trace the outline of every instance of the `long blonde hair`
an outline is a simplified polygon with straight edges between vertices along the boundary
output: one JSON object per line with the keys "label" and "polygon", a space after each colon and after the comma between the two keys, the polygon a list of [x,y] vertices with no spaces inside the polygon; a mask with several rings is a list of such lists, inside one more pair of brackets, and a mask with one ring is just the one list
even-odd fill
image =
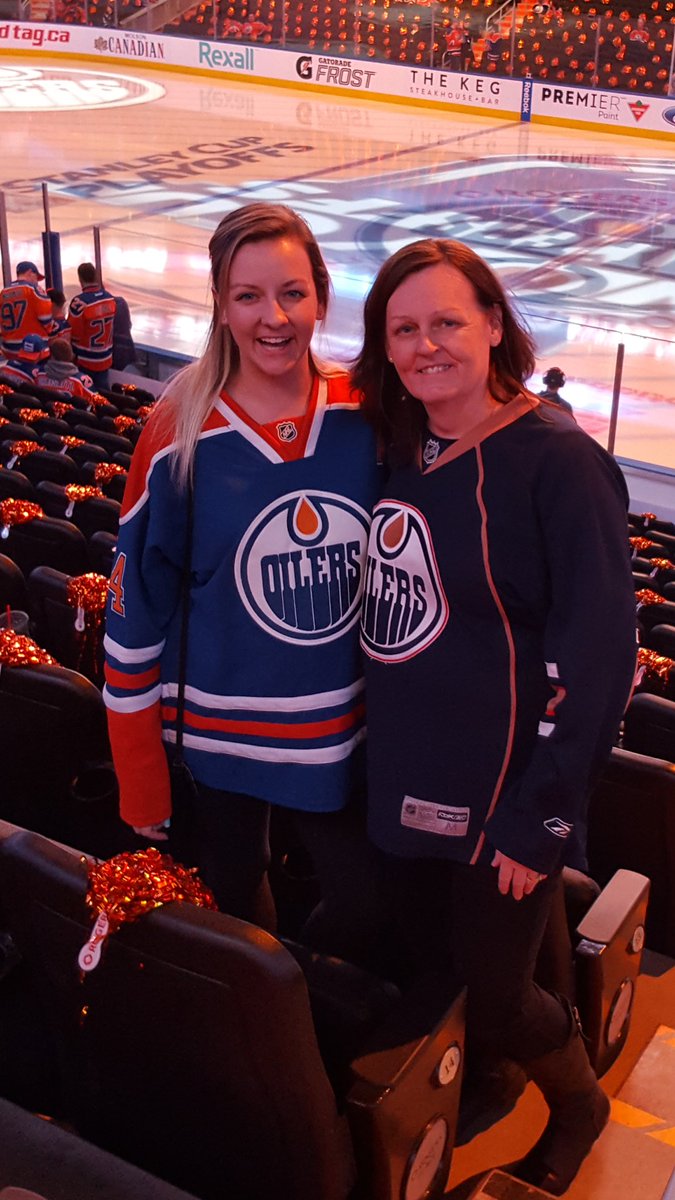
{"label": "long blonde hair", "polygon": [[[243,244],[286,237],[300,241],[308,255],[319,303],[325,312],[330,296],[330,278],[318,244],[309,226],[301,216],[285,205],[256,202],[235,209],[222,219],[209,243],[213,308],[206,346],[202,357],[180,370],[169,382],[162,395],[156,418],[163,428],[171,430],[175,446],[171,458],[172,474],[179,488],[185,486],[191,474],[195,449],[204,421],[238,361],[238,351],[229,330],[220,320],[219,298],[226,285],[234,256]],[[320,374],[332,374],[331,369],[312,359],[314,369]]]}

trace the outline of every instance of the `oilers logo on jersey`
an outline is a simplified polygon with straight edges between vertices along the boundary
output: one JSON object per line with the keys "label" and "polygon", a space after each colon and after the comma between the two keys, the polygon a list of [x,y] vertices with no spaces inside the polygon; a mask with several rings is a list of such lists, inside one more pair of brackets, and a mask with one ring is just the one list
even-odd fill
{"label": "oilers logo on jersey", "polygon": [[370,520],[366,511],[349,499],[332,493],[298,491],[279,498],[258,514],[242,538],[235,560],[235,577],[242,600],[250,616],[269,633],[283,641],[316,645],[334,640],[357,622],[362,591],[363,569]]}
{"label": "oilers logo on jersey", "polygon": [[385,500],[379,503],[374,511],[369,542],[365,579],[361,639],[363,647],[371,657],[386,662],[396,662],[412,657],[428,647],[439,635],[447,622],[449,609],[442,585],[429,529],[424,517],[416,508],[402,503]]}

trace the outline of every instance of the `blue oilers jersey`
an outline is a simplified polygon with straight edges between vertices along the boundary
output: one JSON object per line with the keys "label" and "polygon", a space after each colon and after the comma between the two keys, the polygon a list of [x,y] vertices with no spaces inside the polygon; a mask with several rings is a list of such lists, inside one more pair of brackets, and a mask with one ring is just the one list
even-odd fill
{"label": "blue oilers jersey", "polygon": [[523,396],[503,406],[477,428],[446,449],[426,472],[418,463],[393,471],[374,511],[366,566],[361,639],[367,660],[369,826],[375,842],[389,852],[410,857],[445,857],[465,862],[490,861],[495,850],[546,874],[562,863],[584,866],[586,802],[593,780],[609,754],[633,682],[636,654],[635,607],[627,541],[626,487],[617,465],[565,412]]}
{"label": "blue oilers jersey", "polygon": [[[306,418],[280,422],[274,430],[254,424],[225,394],[216,403],[200,435],[195,458],[194,511],[184,743],[185,758],[196,779],[213,787],[236,791],[302,810],[331,811],[345,804],[353,784],[356,752],[365,735],[364,683],[358,641],[358,626],[369,523],[378,483],[374,440],[344,375],[316,382]],[[179,593],[186,532],[186,500],[176,490],[170,474],[171,437],[158,437],[152,417],[134,454],[122,510],[117,556],[112,572],[105,644],[107,657],[105,694],[125,819],[138,826],[167,816],[166,783],[148,772],[149,763],[160,769],[150,742],[175,743],[180,623]]]}

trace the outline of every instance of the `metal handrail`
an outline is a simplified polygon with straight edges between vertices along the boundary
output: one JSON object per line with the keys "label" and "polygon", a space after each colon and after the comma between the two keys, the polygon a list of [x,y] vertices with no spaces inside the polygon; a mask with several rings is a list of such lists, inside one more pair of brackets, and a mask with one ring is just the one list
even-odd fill
{"label": "metal handrail", "polygon": [[501,19],[502,14],[509,9],[515,9],[517,5],[517,0],[503,0],[503,3],[491,12],[486,19],[485,24],[485,31],[488,32],[493,22]]}

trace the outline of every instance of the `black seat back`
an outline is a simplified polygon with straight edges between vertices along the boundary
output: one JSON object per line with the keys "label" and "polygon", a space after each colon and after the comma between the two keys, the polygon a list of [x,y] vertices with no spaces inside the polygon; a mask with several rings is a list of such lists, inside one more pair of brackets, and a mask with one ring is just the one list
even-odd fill
{"label": "black seat back", "polygon": [[69,498],[63,486],[46,481],[38,485],[36,491],[38,502],[49,515],[69,520],[80,529],[87,539],[95,532],[103,531],[118,535],[120,505],[117,501],[103,497],[94,496],[80,501],[74,501]]}
{"label": "black seat back", "polygon": [[0,795],[0,817],[40,831],[46,835],[96,852],[96,848],[83,840],[83,830],[72,827],[77,815],[76,805],[71,809],[69,798],[71,784],[88,765],[109,761],[110,755],[104,704],[99,690],[80,674],[62,667],[40,666],[3,668],[0,674],[0,759],[2,763],[2,789]]}
{"label": "black seat back", "polygon": [[22,473],[15,469],[9,470],[5,466],[0,466],[0,501],[4,499],[20,499],[36,501],[34,485]]}
{"label": "black seat back", "polygon": [[9,605],[10,609],[27,611],[28,597],[25,579],[19,567],[6,555],[0,554],[0,611],[4,612]]}
{"label": "black seat back", "polygon": [[623,747],[628,751],[658,759],[664,759],[675,764],[675,701],[659,696],[643,693],[634,696],[627,709],[624,718]]}
{"label": "black seat back", "polygon": [[319,1056],[303,974],[294,960],[274,938],[240,921],[186,904],[172,904],[122,928],[107,940],[100,964],[82,980],[77,957],[90,936],[94,919],[83,901],[87,886],[87,864],[33,834],[20,833],[0,843],[0,909],[3,921],[32,969],[58,1045],[69,1117],[87,1138],[208,1200],[263,1200],[272,1195],[297,1200],[346,1200],[352,1180],[343,1124]]}
{"label": "black seat back", "polygon": [[89,614],[86,618],[88,625],[87,630],[77,630],[76,625],[77,609],[68,602],[68,585],[71,577],[50,567],[42,566],[32,571],[28,580],[28,594],[36,641],[63,666],[82,673],[99,687],[103,685],[103,614]]}
{"label": "black seat back", "polygon": [[[591,872],[601,885],[606,884],[617,869],[626,868],[648,876],[652,884],[646,931],[647,947],[675,958],[675,764],[618,749],[614,749],[610,761],[592,794],[589,807],[588,850]],[[636,699],[652,701],[653,697],[643,696]]]}
{"label": "black seat back", "polygon": [[68,521],[46,517],[11,526],[7,538],[0,543],[3,552],[17,563],[26,578],[36,566],[49,565],[70,575],[80,575],[90,570],[87,543],[81,531]]}
{"label": "black seat back", "polygon": [[675,626],[662,624],[653,626],[649,632],[645,640],[647,646],[655,651],[659,654],[675,660]]}

